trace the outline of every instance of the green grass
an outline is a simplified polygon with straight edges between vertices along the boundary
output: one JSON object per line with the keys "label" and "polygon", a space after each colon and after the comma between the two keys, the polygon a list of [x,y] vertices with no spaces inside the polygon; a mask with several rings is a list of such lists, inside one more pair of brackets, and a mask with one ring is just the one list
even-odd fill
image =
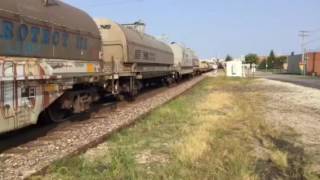
{"label": "green grass", "polygon": [[[241,179],[249,180],[254,179],[265,179],[267,173],[277,173],[277,177],[289,177],[287,170],[289,166],[287,160],[288,152],[281,150],[274,145],[268,136],[277,137],[281,135],[271,128],[267,126],[259,113],[263,113],[258,106],[263,104],[263,96],[258,92],[250,90],[253,80],[231,79],[221,77],[217,78],[208,78],[182,96],[155,110],[132,127],[115,134],[104,144],[91,152],[60,161],[51,166],[44,176],[33,177],[33,179],[98,179],[215,179],[219,180],[228,179],[236,180]],[[257,162],[270,162],[271,163],[259,163]]]}

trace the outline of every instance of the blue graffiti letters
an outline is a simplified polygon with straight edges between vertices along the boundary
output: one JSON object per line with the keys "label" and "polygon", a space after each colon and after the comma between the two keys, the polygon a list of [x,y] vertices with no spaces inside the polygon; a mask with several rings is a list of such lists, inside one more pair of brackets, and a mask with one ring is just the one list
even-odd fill
{"label": "blue graffiti letters", "polygon": [[50,34],[51,34],[49,30],[47,29],[43,29],[42,32],[42,36],[43,34],[42,39],[42,43],[45,44],[49,44],[50,42]]}
{"label": "blue graffiti letters", "polygon": [[[67,32],[66,28],[60,29],[57,27],[43,26],[34,24],[22,23],[17,21],[2,19],[0,17],[0,39],[1,43],[6,43],[4,48],[6,53],[18,55],[21,54],[33,55],[37,55],[41,54],[40,49],[47,50],[46,48],[58,47],[59,46],[62,48],[72,48],[83,51],[88,49],[90,43],[88,37],[78,32],[77,34],[71,32]],[[15,42],[9,42],[11,41],[17,41]],[[61,50],[58,48],[58,52]]]}
{"label": "blue graffiti letters", "polygon": [[31,39],[33,43],[38,43],[38,39],[40,32],[40,28],[38,27],[32,27],[31,30]]}
{"label": "blue graffiti letters", "polygon": [[14,28],[14,26],[12,22],[6,21],[4,20],[2,23],[3,26],[2,27],[3,34],[2,37],[4,40],[12,40],[14,36],[13,30]]}
{"label": "blue graffiti letters", "polygon": [[23,41],[26,40],[27,36],[28,36],[29,30],[28,26],[24,24],[21,24],[18,29],[18,39],[19,41]]}

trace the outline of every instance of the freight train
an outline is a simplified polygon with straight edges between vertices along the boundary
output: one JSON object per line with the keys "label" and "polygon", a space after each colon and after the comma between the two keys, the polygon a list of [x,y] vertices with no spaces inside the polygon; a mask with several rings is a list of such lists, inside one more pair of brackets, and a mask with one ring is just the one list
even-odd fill
{"label": "freight train", "polygon": [[0,0],[0,121],[0,134],[38,123],[39,118],[56,122],[63,121],[72,114],[80,113],[88,111],[92,103],[97,101],[107,94],[117,95],[121,94],[133,98],[143,86],[156,82],[170,84],[181,76],[195,74],[200,68],[198,59],[193,51],[176,43],[168,44],[164,43],[136,28],[140,24],[121,25],[107,19],[99,19],[93,20],[88,14],[61,1],[57,0]]}

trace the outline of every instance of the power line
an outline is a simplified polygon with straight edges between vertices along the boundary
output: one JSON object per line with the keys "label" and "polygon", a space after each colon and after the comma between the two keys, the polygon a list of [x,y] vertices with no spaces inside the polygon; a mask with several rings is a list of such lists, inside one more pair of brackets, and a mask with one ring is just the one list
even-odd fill
{"label": "power line", "polygon": [[318,41],[320,40],[320,37],[316,38],[310,40],[306,42],[305,41],[303,45],[307,45]]}

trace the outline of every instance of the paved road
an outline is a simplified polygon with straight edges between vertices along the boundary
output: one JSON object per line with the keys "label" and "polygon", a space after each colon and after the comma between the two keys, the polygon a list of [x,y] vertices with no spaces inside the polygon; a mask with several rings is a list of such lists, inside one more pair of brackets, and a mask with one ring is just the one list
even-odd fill
{"label": "paved road", "polygon": [[297,75],[278,74],[277,74],[258,72],[255,77],[259,77],[274,80],[291,83],[298,85],[319,89],[320,89],[320,78],[318,77],[303,76]]}

